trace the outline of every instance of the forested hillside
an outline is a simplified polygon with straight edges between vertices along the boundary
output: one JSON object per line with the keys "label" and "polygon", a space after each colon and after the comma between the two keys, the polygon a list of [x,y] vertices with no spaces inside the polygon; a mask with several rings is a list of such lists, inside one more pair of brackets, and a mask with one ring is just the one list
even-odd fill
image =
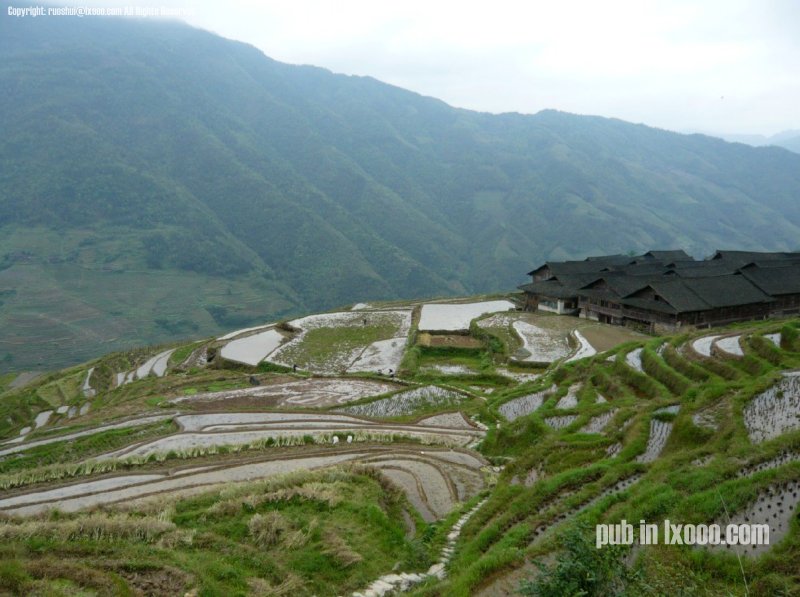
{"label": "forested hillside", "polygon": [[718,246],[751,249],[796,249],[800,231],[800,156],[778,148],[752,148],[697,135],[687,136],[613,120],[547,111],[534,115],[493,115],[466,111],[371,79],[336,75],[320,68],[286,65],[270,59],[254,48],[176,23],[88,18],[0,19],[0,131],[0,357],[3,369],[59,366],[122,347],[224,330],[253,321],[362,300],[483,292],[513,288],[539,260],[679,246],[700,257]]}

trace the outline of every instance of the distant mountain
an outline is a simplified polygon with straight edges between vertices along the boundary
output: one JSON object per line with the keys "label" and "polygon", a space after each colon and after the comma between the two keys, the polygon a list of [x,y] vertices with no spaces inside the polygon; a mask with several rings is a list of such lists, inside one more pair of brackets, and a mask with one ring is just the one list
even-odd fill
{"label": "distant mountain", "polygon": [[475,113],[367,78],[336,75],[316,67],[286,65],[267,58],[255,48],[177,23],[115,19],[16,19],[0,17],[0,131],[0,355],[5,369],[66,364],[121,347],[209,333],[306,310],[326,309],[355,300],[484,292],[512,288],[537,261],[679,246],[700,257],[718,247],[763,250],[797,249],[800,234],[800,156],[778,148],[753,148],[700,135],[682,135],[615,120],[546,111],[535,115]]}
{"label": "distant mountain", "polygon": [[800,153],[800,131],[796,130],[788,130],[771,136],[757,135],[739,135],[733,134],[715,135],[729,142],[744,143],[755,147],[772,146],[782,147],[796,153]]}

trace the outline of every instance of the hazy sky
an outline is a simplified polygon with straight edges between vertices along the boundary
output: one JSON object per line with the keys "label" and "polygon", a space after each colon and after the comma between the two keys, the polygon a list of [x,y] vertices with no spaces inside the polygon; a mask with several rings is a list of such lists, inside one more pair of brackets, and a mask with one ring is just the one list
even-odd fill
{"label": "hazy sky", "polygon": [[340,73],[366,75],[443,100],[454,106],[493,112],[513,111],[533,113],[545,108],[616,117],[680,131],[771,134],[785,129],[800,128],[800,3],[796,0],[538,0],[520,1],[354,0],[227,1],[139,0],[144,5],[184,6],[192,13],[186,21],[230,38],[251,43],[275,59],[291,63],[319,65]]}

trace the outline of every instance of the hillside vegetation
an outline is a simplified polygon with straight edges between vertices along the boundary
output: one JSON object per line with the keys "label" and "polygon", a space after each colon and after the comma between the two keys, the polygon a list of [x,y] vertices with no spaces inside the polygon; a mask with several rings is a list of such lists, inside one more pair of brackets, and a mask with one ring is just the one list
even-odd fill
{"label": "hillside vegetation", "polygon": [[[767,321],[664,337],[649,337],[576,318],[502,310],[512,304],[497,296],[441,302],[421,318],[428,303],[359,304],[355,310],[315,315],[193,343],[115,353],[0,393],[0,590],[23,594],[95,594],[302,595],[383,594],[394,589],[417,595],[553,595],[576,594],[792,595],[800,591],[795,563],[800,552],[797,511],[800,492],[800,377],[800,320]],[[691,523],[768,523],[770,545],[732,549],[663,545],[594,549],[594,524],[632,521]],[[493,310],[446,332],[425,331],[453,323],[459,313],[480,311],[479,303]],[[251,358],[247,350],[262,351],[254,366],[224,357]],[[525,360],[546,354],[535,345],[543,341],[553,363]],[[280,363],[287,352],[303,366],[295,370]],[[356,366],[368,357],[375,368]]]}
{"label": "hillside vegetation", "polygon": [[71,365],[112,350],[229,330],[264,317],[278,317],[363,300],[484,292],[514,287],[541,260],[679,246],[700,257],[719,247],[778,250],[795,249],[800,227],[800,156],[778,148],[753,148],[698,135],[686,136],[614,120],[547,111],[534,115],[473,113],[367,78],[340,76],[318,68],[278,63],[251,47],[176,23],[109,19],[13,19],[0,17],[0,86],[0,308],[0,369],[21,369]]}

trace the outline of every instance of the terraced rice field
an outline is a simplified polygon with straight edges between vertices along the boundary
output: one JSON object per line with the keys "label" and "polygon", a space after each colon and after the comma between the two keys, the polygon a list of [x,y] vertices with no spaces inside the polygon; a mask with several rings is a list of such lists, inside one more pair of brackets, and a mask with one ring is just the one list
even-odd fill
{"label": "terraced rice field", "polygon": [[349,373],[364,372],[392,373],[398,371],[406,347],[407,339],[401,332],[397,337],[384,340],[378,340],[367,346],[348,368]]}
{"label": "terraced rice field", "polygon": [[553,416],[545,418],[544,421],[547,425],[554,429],[558,430],[563,429],[570,425],[577,419],[577,415],[562,415],[560,416]]}
{"label": "terraced rice field", "polygon": [[92,388],[90,384],[92,375],[94,373],[95,367],[91,367],[87,372],[84,382],[81,389],[84,397],[88,398],[92,398],[96,395],[96,391]]}
{"label": "terraced rice field", "polygon": [[239,337],[230,341],[222,347],[220,353],[223,358],[233,361],[253,366],[257,365],[281,345],[284,339],[283,335],[275,329],[267,329],[267,330],[252,334]]}
{"label": "terraced rice field", "polygon": [[33,440],[23,443],[15,443],[15,445],[8,447],[2,447],[11,442],[6,442],[6,444],[0,444],[0,457],[25,451],[35,447],[48,445],[53,443],[71,440],[115,429],[120,429],[148,425],[172,418],[174,413],[170,414],[159,414],[143,416],[108,424],[77,432],[55,435],[45,438],[37,440]]}
{"label": "terraced rice field", "polygon": [[[641,479],[641,475],[633,475],[619,481],[613,485],[604,489],[597,495],[569,509],[562,513],[556,518],[536,528],[534,532],[534,542],[537,541],[553,528],[564,521],[570,519],[581,511],[585,510],[606,497],[620,493],[630,488]],[[551,505],[557,505],[573,494],[570,490],[561,494]]]}
{"label": "terraced rice field", "polygon": [[511,310],[515,308],[514,304],[508,301],[503,300],[499,301],[488,301],[472,303],[444,304],[426,304],[422,306],[419,329],[423,331],[463,331],[468,330],[472,320],[484,314]]}
{"label": "terraced rice field", "polygon": [[737,335],[720,338],[715,344],[717,348],[728,355],[740,357],[745,355],[740,344],[742,335]]}
{"label": "terraced rice field", "polygon": [[474,374],[477,372],[464,365],[454,365],[439,364],[427,367],[423,370],[440,373],[446,375],[469,375]]}
{"label": "terraced rice field", "polygon": [[153,356],[147,360],[137,368],[131,371],[117,373],[115,379],[117,386],[125,385],[132,382],[137,379],[143,379],[152,374],[158,377],[163,377],[166,373],[168,367],[169,359],[175,349],[168,349]]}
{"label": "terraced rice field", "polygon": [[479,327],[489,330],[512,330],[522,343],[521,348],[514,353],[513,358],[517,361],[547,364],[560,360],[570,355],[572,351],[568,341],[568,333],[563,330],[544,327],[527,321],[533,317],[526,313],[498,313],[478,321]]}
{"label": "terraced rice field", "polygon": [[368,397],[397,391],[406,387],[399,384],[352,378],[310,378],[267,384],[240,389],[199,393],[175,398],[170,401],[175,405],[188,404],[194,407],[211,408],[227,408],[243,405],[274,408],[293,407],[315,408],[336,406]]}
{"label": "terraced rice field", "polygon": [[781,333],[771,333],[769,334],[765,334],[764,337],[765,338],[771,342],[777,347],[780,347],[781,341]]}
{"label": "terraced rice field", "polygon": [[[595,350],[593,333],[604,326],[574,319],[515,312],[494,313],[479,324],[511,347],[527,346],[526,359],[543,329],[563,339],[573,331],[582,347],[528,372],[475,333],[472,346],[415,345],[395,377],[347,376],[347,371],[374,371],[401,362],[411,318],[408,307],[363,307],[357,310],[300,319],[290,342],[269,350],[283,351],[292,341],[311,369],[346,371],[336,377],[243,370],[228,363],[230,353],[201,371],[164,367],[165,379],[155,379],[155,356],[112,361],[143,363],[124,378],[149,367],[148,378],[92,402],[100,411],[79,422],[97,427],[53,430],[54,420],[89,404],[81,394],[86,381],[107,382],[78,367],[69,373],[70,400],[62,403],[50,395],[7,432],[0,450],[1,512],[14,515],[41,515],[57,507],[71,524],[81,525],[86,511],[127,512],[184,523],[213,494],[235,495],[214,511],[236,510],[235,527],[247,535],[256,502],[234,493],[244,483],[277,483],[283,474],[307,470],[331,472],[323,493],[314,483],[281,502],[260,502],[258,517],[306,508],[311,515],[291,528],[305,535],[357,486],[370,487],[382,521],[391,513],[382,505],[394,503],[395,535],[421,550],[410,567],[398,557],[343,588],[331,581],[331,593],[371,595],[419,587],[423,595],[509,595],[519,584],[502,582],[537,575],[535,561],[552,569],[569,564],[570,551],[560,543],[576,522],[591,525],[648,514],[681,522],[702,511],[707,520],[727,523],[718,493],[726,499],[733,521],[769,523],[771,545],[744,551],[743,569],[754,580],[752,594],[769,594],[773,586],[799,588],[786,555],[800,546],[795,527],[800,481],[797,432],[800,427],[800,375],[780,370],[800,366],[800,358],[793,350],[740,341],[776,329],[761,321],[688,341],[680,351],[664,350],[657,367],[641,367],[642,351],[678,345],[679,338],[639,339],[640,348],[612,351],[612,357],[575,361]],[[706,554],[665,547],[633,550],[624,565],[676,593],[692,594],[692,583],[707,582],[707,594],[734,594],[741,587],[723,572],[741,570],[727,548]],[[110,445],[91,446],[68,464],[62,459],[35,461],[42,447],[128,426],[133,428],[173,418],[134,437],[122,433]],[[244,346],[275,328],[261,326],[183,349],[173,361],[189,359],[203,347]],[[185,559],[201,551],[209,529],[205,527],[196,545],[169,547]],[[35,441],[16,435],[24,422],[31,433],[38,413],[46,426]],[[248,572],[225,590],[273,589],[278,585],[251,585]],[[37,559],[24,540],[8,548]],[[149,553],[150,545],[132,544],[130,553]],[[783,334],[795,336],[796,322],[782,324]],[[31,469],[18,471],[14,461],[31,460]],[[240,538],[228,536],[219,544],[232,548]],[[98,372],[119,370],[98,360]],[[323,593],[295,587],[288,594]],[[626,586],[627,594],[643,594],[639,587]],[[764,392],[766,378],[780,380]],[[452,509],[472,499],[457,515]],[[350,536],[341,549],[358,543]],[[591,569],[592,557],[580,562]]]}
{"label": "terraced rice field", "polygon": [[[440,443],[452,446],[467,446],[483,437],[483,431],[473,426],[462,418],[458,421],[436,419],[433,424],[423,419],[414,423],[387,423],[358,417],[337,414],[241,413],[222,413],[218,415],[182,415],[175,418],[183,430],[173,435],[151,440],[102,455],[100,459],[115,458],[144,457],[155,454],[194,452],[225,446],[247,446],[270,440],[279,443],[284,440],[303,440],[310,437],[317,443],[339,443],[332,438],[341,435],[348,436],[348,441],[362,441],[372,438],[412,438],[423,443],[434,444]],[[218,423],[218,418],[225,422]]]}
{"label": "terraced rice field", "polygon": [[643,348],[638,348],[626,354],[625,359],[626,362],[630,367],[639,372],[643,372],[642,360],[641,359],[642,352]]}
{"label": "terraced rice field", "polygon": [[217,338],[218,341],[223,341],[232,339],[255,331],[262,330],[275,325],[274,323],[269,323],[261,325],[245,328],[232,331]]}
{"label": "terraced rice field", "polygon": [[680,409],[680,405],[676,404],[675,405],[671,405],[658,408],[654,410],[654,414],[667,414],[676,415]]}
{"label": "terraced rice field", "polygon": [[617,409],[613,409],[592,418],[581,430],[581,432],[588,433],[602,433],[606,428],[618,411]]}
{"label": "terraced rice field", "polygon": [[711,357],[711,352],[714,342],[720,338],[719,334],[718,335],[706,336],[694,340],[691,344],[692,349],[698,354],[704,357]]}
{"label": "terraced rice field", "polygon": [[751,476],[762,471],[775,469],[787,464],[800,461],[800,453],[786,450],[782,452],[778,455],[765,461],[760,462],[743,467],[738,471],[737,476],[741,478]]}
{"label": "terraced rice field", "polygon": [[46,425],[50,418],[53,414],[53,410],[48,410],[39,413],[35,418],[34,423],[34,429],[37,429]]}
{"label": "terraced rice field", "polygon": [[514,321],[513,327],[523,341],[523,350],[528,354],[519,360],[534,362],[550,363],[566,357],[570,354],[571,350],[564,337],[523,321]]}
{"label": "terraced rice field", "polygon": [[718,522],[723,528],[729,524],[741,525],[746,523],[769,525],[768,543],[742,546],[720,545],[710,547],[717,551],[727,551],[755,557],[767,552],[773,546],[781,542],[790,530],[797,506],[800,501],[800,481],[790,481],[768,486],[758,494],[757,499],[742,510],[731,515],[730,520],[726,517]]}
{"label": "terraced rice field", "polygon": [[378,400],[363,404],[355,405],[339,409],[340,412],[369,417],[393,417],[410,415],[422,410],[438,409],[455,407],[465,399],[464,394],[435,386],[425,386],[403,392]]}
{"label": "terraced rice field", "polygon": [[654,419],[650,423],[650,430],[646,448],[644,453],[638,456],[636,460],[641,463],[649,463],[655,461],[661,453],[666,445],[670,434],[672,430],[673,423]]}
{"label": "terraced rice field", "polygon": [[787,432],[800,427],[800,374],[786,374],[776,385],[753,398],[744,408],[744,422],[751,440],[755,443],[760,443],[779,436]]}
{"label": "terraced rice field", "polygon": [[512,370],[502,367],[497,367],[496,369],[498,373],[504,376],[509,377],[521,383],[533,381],[541,377],[541,373],[527,372]]}
{"label": "terraced rice field", "polygon": [[501,404],[498,408],[499,412],[509,421],[513,421],[521,417],[529,415],[540,408],[548,398],[552,395],[554,388],[548,388],[548,389],[518,397]]}
{"label": "terraced rice field", "polygon": [[396,371],[400,364],[411,323],[411,310],[363,310],[313,315],[289,322],[292,327],[300,330],[297,335],[270,354],[268,360],[277,364],[289,367],[297,366],[302,369],[321,374],[339,374],[349,371]]}
{"label": "terraced rice field", "polygon": [[572,356],[567,359],[567,363],[595,355],[597,352],[596,350],[579,330],[574,330],[574,336],[577,341],[579,346]]}
{"label": "terraced rice field", "polygon": [[578,406],[578,399],[577,395],[583,384],[577,383],[571,385],[568,389],[567,394],[560,399],[556,405],[555,409],[572,409]]}
{"label": "terraced rice field", "polygon": [[128,474],[108,476],[97,480],[89,480],[39,491],[19,492],[13,496],[0,500],[0,511],[19,516],[35,515],[56,508],[65,513],[161,495],[255,480],[296,471],[328,467],[344,463],[367,464],[380,470],[400,487],[426,520],[435,521],[450,512],[456,503],[463,502],[484,488],[482,469],[487,463],[473,452],[426,447],[423,451],[414,446],[393,446],[370,446],[305,450],[294,455],[270,454],[245,462],[197,468],[165,469],[144,474]]}

